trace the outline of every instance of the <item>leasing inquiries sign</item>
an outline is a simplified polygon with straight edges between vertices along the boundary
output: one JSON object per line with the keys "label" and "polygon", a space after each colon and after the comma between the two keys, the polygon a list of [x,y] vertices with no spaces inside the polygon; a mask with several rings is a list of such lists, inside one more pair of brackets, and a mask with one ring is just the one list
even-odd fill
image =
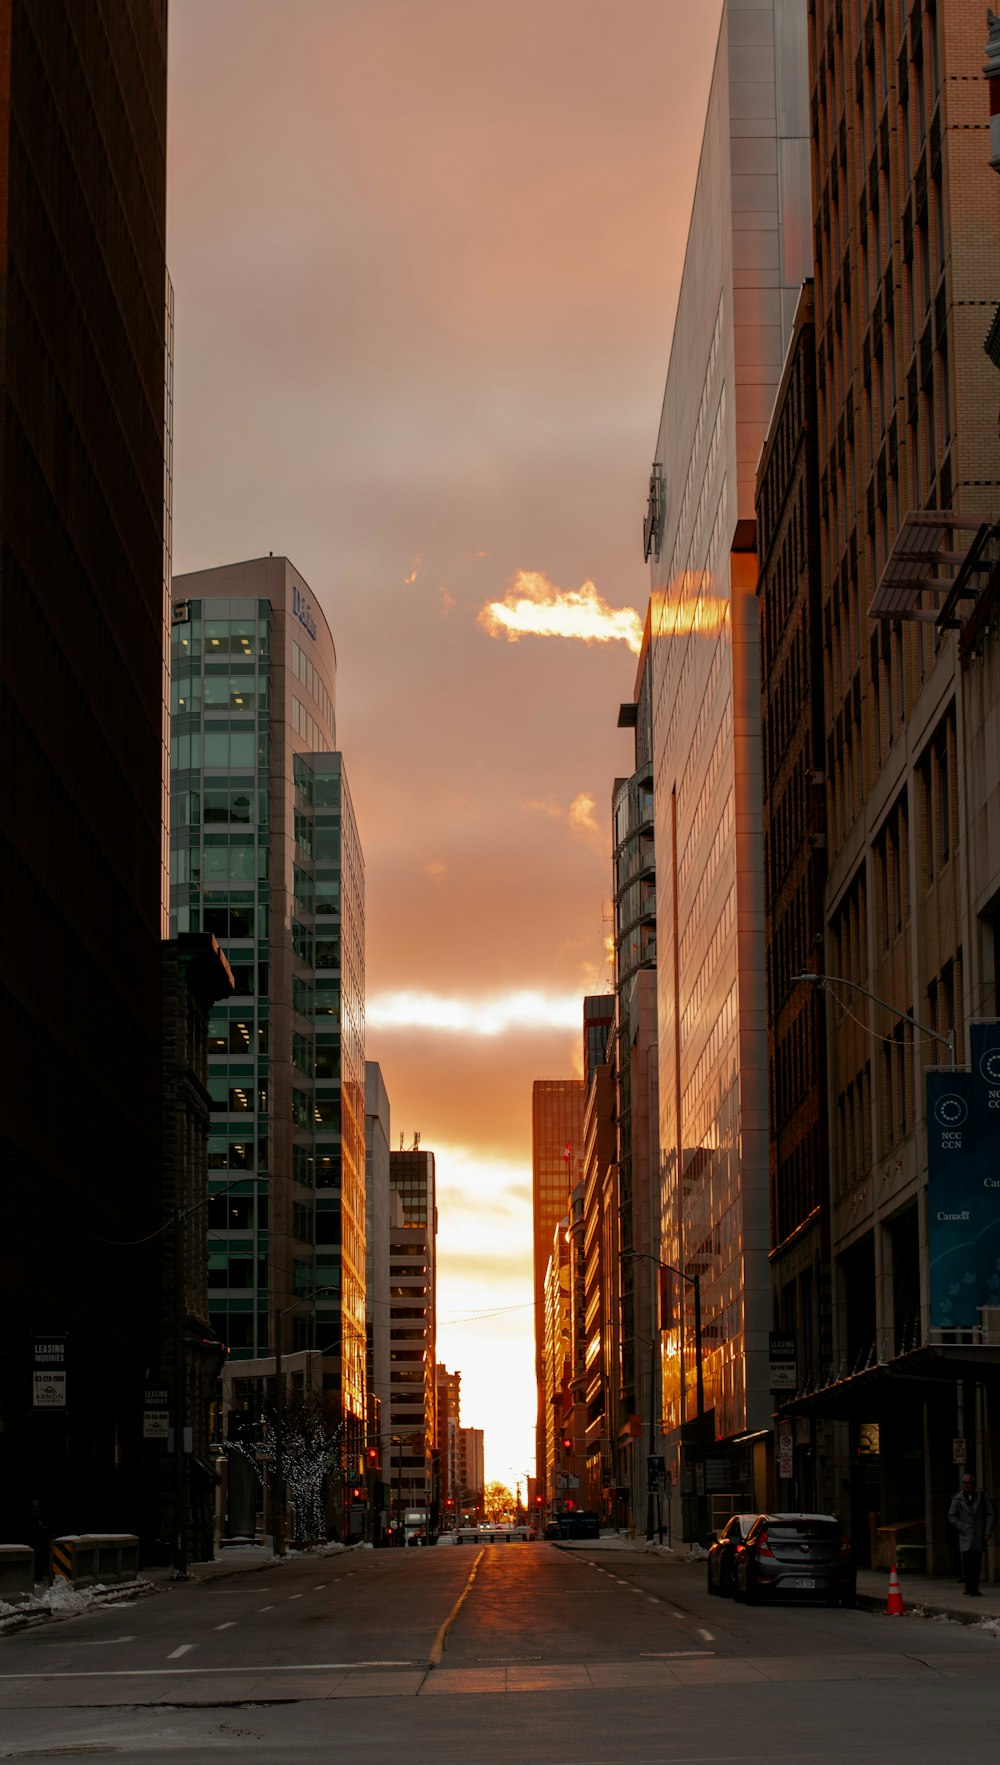
{"label": "leasing inquiries sign", "polygon": [[928,1224],[932,1329],[967,1329],[980,1325],[980,1307],[1000,1304],[1000,1023],[988,1022],[970,1025],[970,1069],[931,1069],[926,1073],[928,1145]]}

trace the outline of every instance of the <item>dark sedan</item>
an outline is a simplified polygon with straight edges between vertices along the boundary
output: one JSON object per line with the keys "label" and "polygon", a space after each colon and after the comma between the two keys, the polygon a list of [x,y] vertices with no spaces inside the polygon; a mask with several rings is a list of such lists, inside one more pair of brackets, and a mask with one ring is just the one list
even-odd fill
{"label": "dark sedan", "polygon": [[707,1561],[707,1589],[709,1594],[731,1596],[735,1594],[736,1582],[736,1558],[737,1548],[745,1544],[746,1539],[757,1518],[757,1512],[734,1514],[711,1544]]}
{"label": "dark sedan", "polygon": [[837,1519],[832,1515],[778,1513],[758,1516],[745,1541],[736,1550],[736,1598],[752,1603],[781,1596],[852,1606],[856,1604],[856,1563],[851,1543]]}

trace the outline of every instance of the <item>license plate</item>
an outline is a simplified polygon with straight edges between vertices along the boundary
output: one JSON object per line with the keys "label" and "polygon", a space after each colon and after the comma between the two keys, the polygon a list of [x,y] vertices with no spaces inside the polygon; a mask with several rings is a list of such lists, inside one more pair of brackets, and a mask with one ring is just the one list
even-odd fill
{"label": "license plate", "polygon": [[799,1589],[814,1589],[816,1585],[815,1578],[797,1577],[794,1582],[795,1587]]}

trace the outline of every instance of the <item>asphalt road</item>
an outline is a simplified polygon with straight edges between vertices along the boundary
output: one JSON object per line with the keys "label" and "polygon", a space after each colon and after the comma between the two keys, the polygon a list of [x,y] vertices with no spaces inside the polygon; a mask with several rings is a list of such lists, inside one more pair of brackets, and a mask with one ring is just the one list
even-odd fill
{"label": "asphalt road", "polygon": [[772,1765],[843,1761],[856,1765],[935,1765],[943,1757],[996,1762],[1000,1716],[1000,1639],[968,1627],[806,1606],[749,1608],[707,1596],[703,1568],[627,1551],[534,1544],[339,1555],[301,1559],[216,1580],[168,1586],[153,1596],[0,1638],[0,1759],[136,1759],[173,1765],[203,1760],[333,1761],[347,1765],[466,1765],[729,1765],[766,1759]]}

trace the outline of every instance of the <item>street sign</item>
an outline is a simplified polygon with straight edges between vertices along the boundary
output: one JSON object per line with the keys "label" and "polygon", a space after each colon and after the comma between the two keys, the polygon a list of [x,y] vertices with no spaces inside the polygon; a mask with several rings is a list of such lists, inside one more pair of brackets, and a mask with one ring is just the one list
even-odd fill
{"label": "street sign", "polygon": [[63,1410],[66,1406],[66,1337],[54,1337],[34,1338],[33,1371],[33,1392],[32,1405],[34,1409]]}
{"label": "street sign", "polygon": [[770,1392],[783,1391],[795,1391],[797,1387],[797,1349],[796,1336],[792,1334],[770,1332],[769,1337],[769,1388]]}
{"label": "street sign", "polygon": [[169,1431],[169,1404],[167,1387],[148,1385],[145,1388],[143,1418],[143,1438],[147,1440],[167,1440]]}
{"label": "street sign", "polygon": [[953,1464],[958,1465],[964,1465],[967,1461],[967,1442],[965,1437],[957,1437],[953,1439]]}

